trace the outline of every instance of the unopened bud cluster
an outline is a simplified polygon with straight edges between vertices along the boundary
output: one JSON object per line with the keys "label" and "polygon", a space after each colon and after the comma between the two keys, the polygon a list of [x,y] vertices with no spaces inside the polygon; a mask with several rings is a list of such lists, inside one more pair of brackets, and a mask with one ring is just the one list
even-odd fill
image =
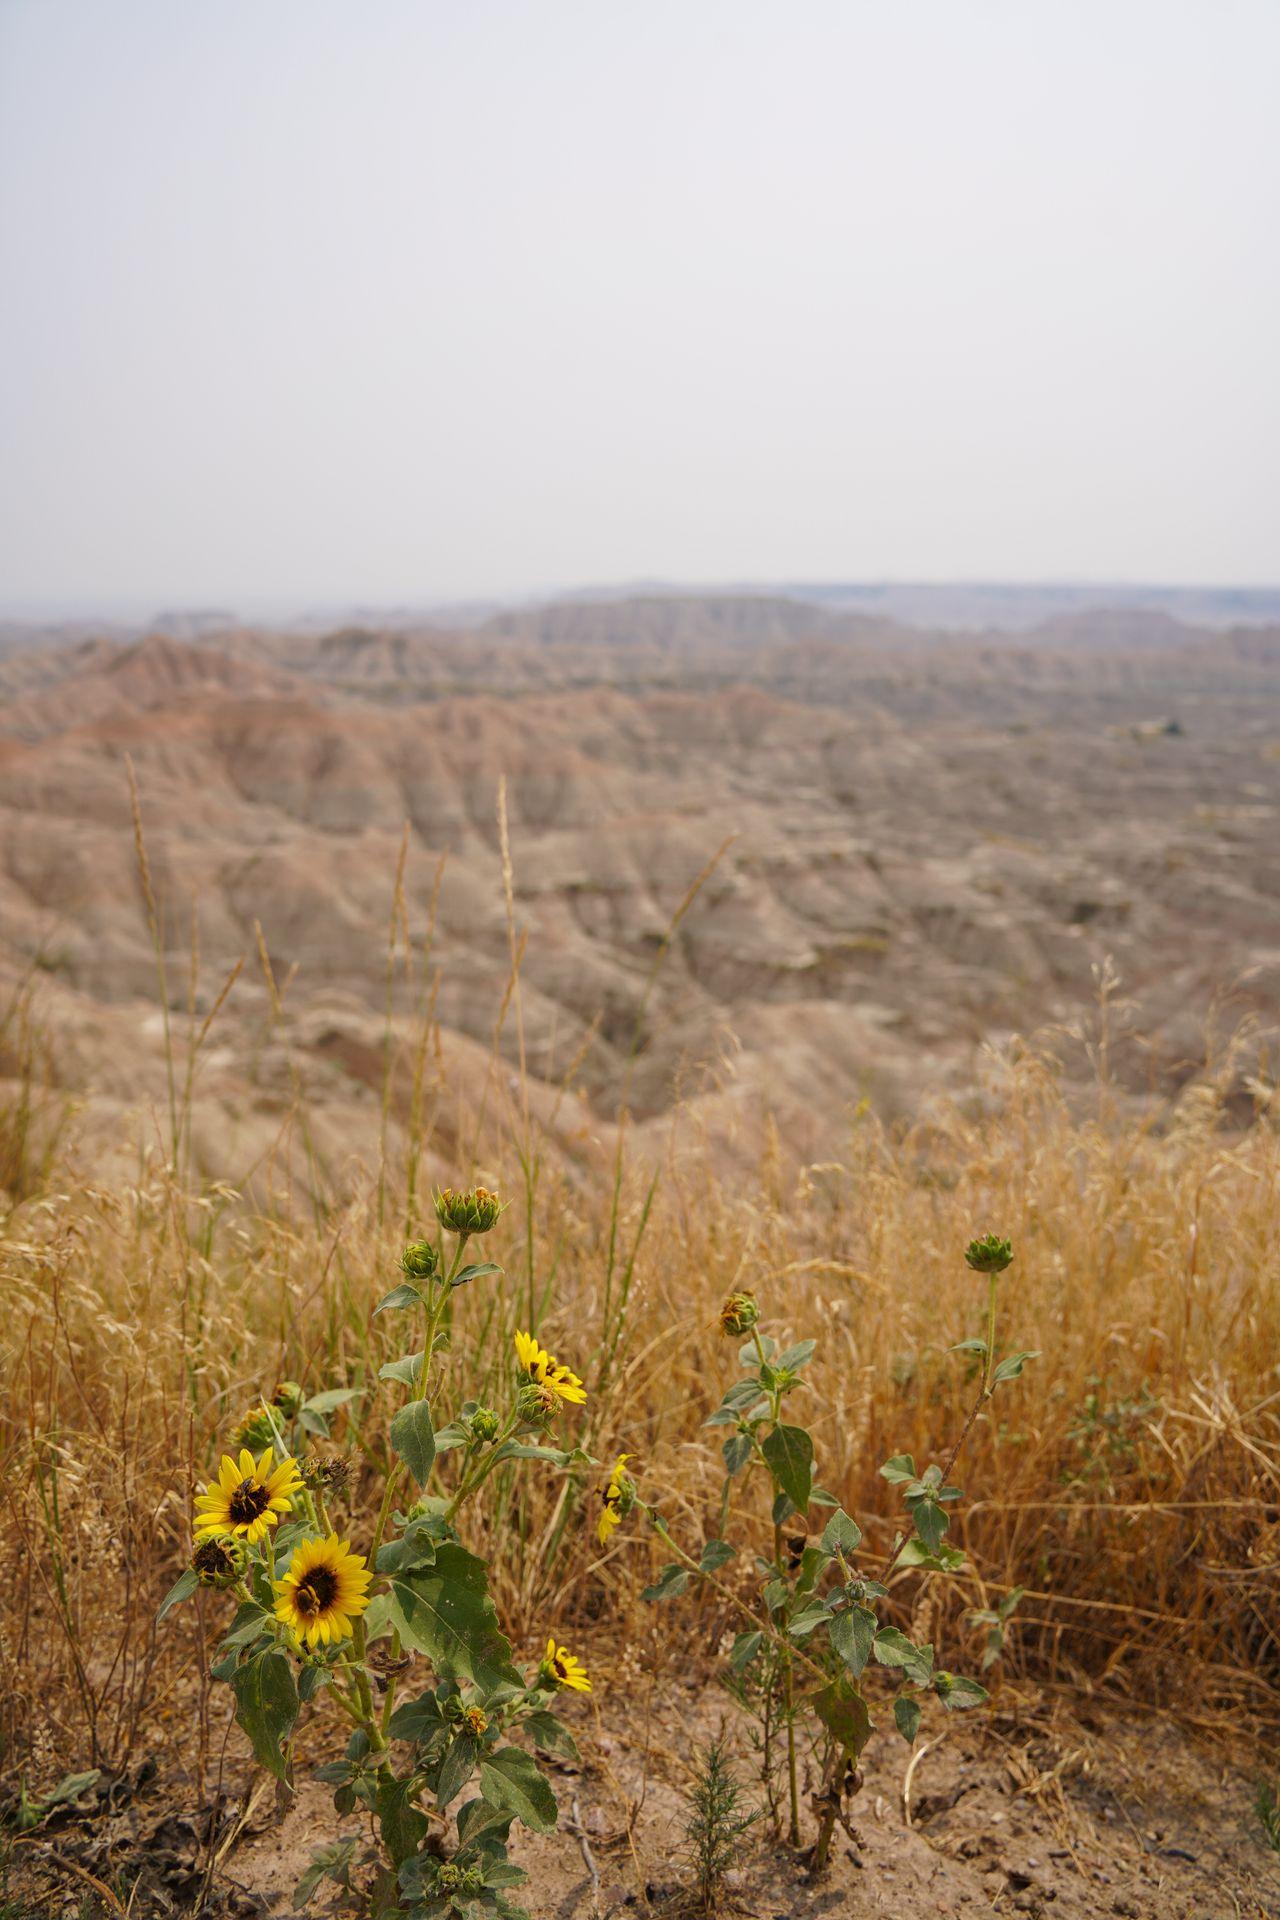
{"label": "unopened bud cluster", "polygon": [[495,1225],[504,1207],[497,1194],[481,1185],[467,1189],[446,1188],[435,1193],[434,1203],[437,1219],[447,1231],[466,1236],[485,1233]]}
{"label": "unopened bud cluster", "polygon": [[1003,1271],[1011,1264],[1013,1257],[1011,1240],[989,1233],[968,1243],[965,1253],[966,1264],[974,1271],[981,1274],[997,1274]]}
{"label": "unopened bud cluster", "polygon": [[752,1331],[759,1319],[759,1307],[754,1295],[746,1292],[735,1292],[727,1298],[721,1310],[720,1323],[724,1332],[731,1336],[740,1336]]}

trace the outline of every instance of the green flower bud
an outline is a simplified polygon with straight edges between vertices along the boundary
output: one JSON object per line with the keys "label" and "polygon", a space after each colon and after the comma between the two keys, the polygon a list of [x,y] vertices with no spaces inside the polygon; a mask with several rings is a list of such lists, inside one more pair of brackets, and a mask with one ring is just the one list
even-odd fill
{"label": "green flower bud", "polygon": [[412,1278],[430,1278],[434,1273],[438,1264],[438,1256],[433,1245],[426,1241],[417,1241],[406,1244],[401,1257],[401,1266],[406,1275]]}
{"label": "green flower bud", "polygon": [[519,1389],[516,1404],[518,1413],[524,1422],[537,1426],[548,1426],[559,1408],[559,1399],[553,1389],[544,1382],[530,1381]]}
{"label": "green flower bud", "polygon": [[965,1251],[966,1264],[974,1271],[981,1274],[999,1274],[1012,1263],[1013,1253],[1011,1241],[989,1233],[978,1239],[971,1240]]}
{"label": "green flower bud", "polygon": [[246,1448],[257,1455],[266,1447],[276,1444],[277,1438],[276,1431],[264,1411],[260,1407],[248,1410],[232,1433],[232,1445],[234,1450]]}
{"label": "green flower bud", "polygon": [[496,1194],[481,1186],[463,1190],[447,1188],[437,1192],[434,1198],[435,1211],[440,1224],[448,1231],[467,1236],[485,1233],[495,1225],[504,1207]]}
{"label": "green flower bud", "polygon": [[304,1390],[299,1383],[287,1379],[278,1385],[272,1398],[272,1405],[288,1420],[296,1419],[302,1408],[305,1398]]}
{"label": "green flower bud", "polygon": [[751,1293],[737,1292],[727,1298],[721,1310],[720,1321],[723,1331],[730,1336],[740,1336],[750,1332],[756,1325],[759,1319],[759,1305]]}
{"label": "green flower bud", "polygon": [[481,1442],[490,1442],[495,1438],[500,1428],[500,1418],[497,1412],[485,1407],[478,1407],[466,1423],[474,1439]]}
{"label": "green flower bud", "polygon": [[250,1561],[249,1549],[242,1537],[233,1535],[211,1535],[202,1540],[193,1553],[190,1565],[200,1585],[219,1590],[229,1589],[246,1576]]}

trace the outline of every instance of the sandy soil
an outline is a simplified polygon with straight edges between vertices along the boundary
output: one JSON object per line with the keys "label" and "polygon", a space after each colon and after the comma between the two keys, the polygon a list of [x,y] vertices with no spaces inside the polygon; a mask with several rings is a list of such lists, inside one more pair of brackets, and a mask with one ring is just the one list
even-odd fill
{"label": "sandy soil", "polygon": [[[1203,1920],[1280,1915],[1280,1860],[1262,1842],[1249,1775],[1216,1748],[1191,1739],[1171,1723],[1003,1689],[995,1711],[976,1717],[927,1717],[912,1755],[893,1732],[878,1731],[864,1756],[864,1785],[850,1801],[828,1873],[816,1883],[763,1821],[747,1838],[727,1888],[725,1911],[752,1920],[799,1920],[803,1915],[894,1920],[957,1914],[1052,1915],[1053,1919]],[[79,1915],[92,1878],[117,1885],[141,1871],[130,1915],[292,1916],[292,1889],[317,1843],[359,1830],[333,1813],[327,1790],[303,1778],[293,1804],[277,1807],[272,1782],[230,1772],[231,1791],[214,1812],[193,1807],[179,1780],[121,1783],[61,1817],[22,1857],[30,1915]],[[619,1705],[619,1694],[576,1703],[582,1767],[554,1766],[562,1829],[544,1838],[516,1830],[515,1855],[532,1873],[521,1897],[537,1920],[598,1920],[689,1912],[690,1869],[682,1854],[683,1796],[693,1744],[728,1726],[750,1780],[746,1726],[725,1696],[676,1684]],[[354,1911],[348,1898],[335,1890],[309,1911],[336,1916]]]}

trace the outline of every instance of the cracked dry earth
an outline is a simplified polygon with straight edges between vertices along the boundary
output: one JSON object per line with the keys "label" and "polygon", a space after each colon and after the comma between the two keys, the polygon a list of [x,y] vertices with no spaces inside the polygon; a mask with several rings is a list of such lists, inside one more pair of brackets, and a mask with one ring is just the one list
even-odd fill
{"label": "cracked dry earth", "polygon": [[[878,1731],[864,1755],[864,1785],[852,1800],[826,1876],[813,1884],[764,1823],[747,1835],[722,1910],[748,1919],[919,1920],[937,1915],[1041,1915],[1057,1920],[1208,1920],[1280,1916],[1280,1862],[1260,1838],[1248,1768],[1164,1720],[1077,1703],[1069,1705],[1005,1686],[995,1711],[978,1718],[927,1716],[912,1756],[893,1732]],[[681,1853],[685,1787],[694,1743],[729,1727],[745,1781],[750,1779],[749,1735],[733,1704],[715,1689],[642,1683],[628,1706],[601,1691],[578,1716],[582,1767],[553,1766],[562,1827],[552,1836],[515,1835],[514,1855],[532,1874],[520,1896],[536,1920],[610,1920],[689,1913],[690,1870]],[[297,1799],[281,1813],[266,1778],[229,1775],[217,1818],[184,1805],[182,1783],[154,1781],[133,1797],[70,1811],[27,1862],[47,1891],[31,1914],[78,1915],[87,1873],[140,1875],[133,1915],[292,1916],[292,1891],[316,1844],[358,1828],[334,1815],[327,1790],[307,1780],[304,1760]],[[307,1910],[336,1920],[357,1914],[349,1897],[333,1888]],[[219,1866],[209,1880],[210,1830]]]}

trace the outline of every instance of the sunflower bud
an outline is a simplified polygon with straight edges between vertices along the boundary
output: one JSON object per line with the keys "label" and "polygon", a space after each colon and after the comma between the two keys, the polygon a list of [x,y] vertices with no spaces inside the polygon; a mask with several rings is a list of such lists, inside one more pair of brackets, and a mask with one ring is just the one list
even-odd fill
{"label": "sunflower bud", "polygon": [[305,1397],[304,1390],[298,1382],[287,1380],[280,1383],[276,1388],[272,1398],[272,1404],[286,1420],[295,1420],[303,1407]]}
{"label": "sunflower bud", "polygon": [[465,1190],[446,1188],[436,1193],[434,1200],[436,1215],[442,1227],[457,1234],[467,1236],[485,1233],[495,1225],[504,1207],[496,1194],[481,1185]]}
{"label": "sunflower bud", "polygon": [[275,1444],[277,1436],[272,1424],[262,1407],[248,1409],[231,1435],[233,1449],[246,1448],[256,1454],[261,1452],[264,1448]]}
{"label": "sunflower bud", "polygon": [[990,1233],[971,1241],[965,1251],[965,1259],[968,1266],[977,1273],[990,1275],[999,1274],[1011,1264],[1013,1257],[1012,1242]]}
{"label": "sunflower bud", "polygon": [[759,1305],[751,1293],[737,1292],[727,1298],[721,1310],[720,1323],[724,1332],[731,1336],[740,1336],[750,1332],[756,1325],[759,1319]]}
{"label": "sunflower bud", "polygon": [[190,1565],[199,1583],[203,1586],[219,1590],[229,1589],[244,1577],[248,1569],[250,1558],[249,1551],[242,1537],[231,1535],[210,1535],[202,1541],[193,1554]]}
{"label": "sunflower bud", "polygon": [[339,1495],[345,1491],[351,1472],[351,1459],[343,1456],[324,1456],[317,1454],[306,1454],[298,1462],[300,1475],[307,1489],[327,1496]]}
{"label": "sunflower bud", "polygon": [[538,1426],[549,1425],[559,1406],[558,1396],[550,1386],[540,1381],[528,1381],[518,1392],[516,1404],[518,1413],[523,1421]]}
{"label": "sunflower bud", "polygon": [[485,1443],[490,1442],[496,1437],[500,1427],[500,1418],[496,1411],[485,1407],[477,1407],[466,1422],[472,1436],[476,1441]]}
{"label": "sunflower bud", "polygon": [[401,1266],[406,1275],[412,1278],[430,1278],[434,1273],[438,1264],[438,1256],[433,1245],[426,1241],[417,1241],[406,1244],[401,1257]]}

